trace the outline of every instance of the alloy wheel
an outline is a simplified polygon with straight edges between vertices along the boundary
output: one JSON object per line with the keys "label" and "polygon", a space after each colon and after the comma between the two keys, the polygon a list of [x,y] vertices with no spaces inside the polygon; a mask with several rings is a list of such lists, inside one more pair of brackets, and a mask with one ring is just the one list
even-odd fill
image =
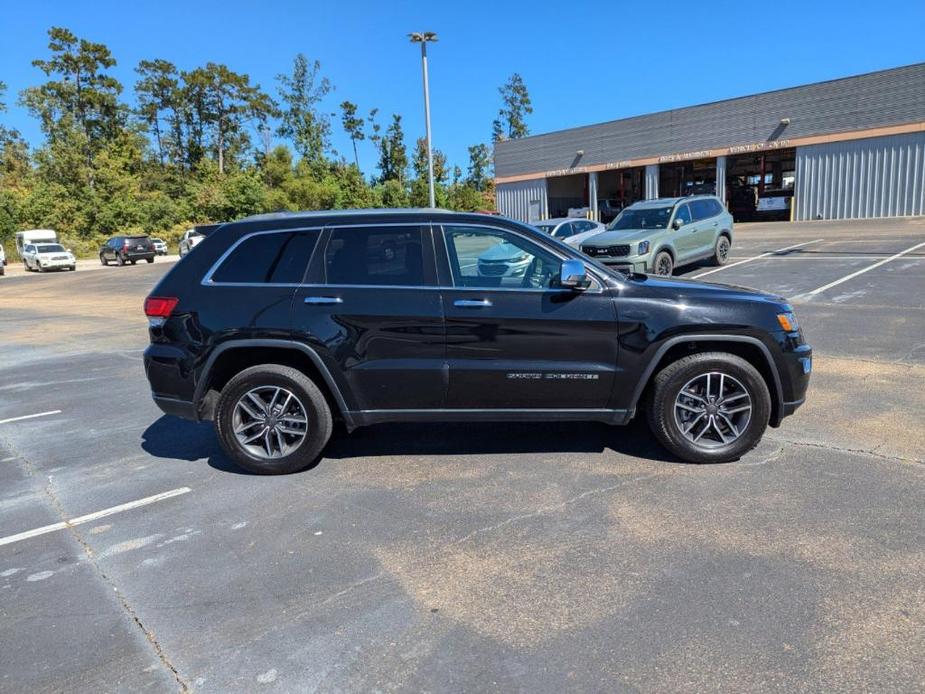
{"label": "alloy wheel", "polygon": [[748,391],[740,381],[730,375],[719,372],[709,372],[692,378],[681,388],[675,400],[674,412],[676,424],[684,437],[699,447],[708,448],[717,448],[733,443],[745,432],[751,419],[752,399]]}
{"label": "alloy wheel", "polygon": [[248,391],[239,398],[235,406],[232,418],[233,431],[239,445],[256,458],[267,459],[282,458],[292,453],[303,443],[307,435],[307,411],[297,396],[285,388],[274,386],[259,386]]}
{"label": "alloy wheel", "polygon": [[672,262],[669,256],[664,255],[659,258],[655,269],[657,275],[667,276],[671,274],[672,270]]}
{"label": "alloy wheel", "polygon": [[729,242],[724,235],[720,239],[717,246],[717,254],[721,262],[724,262],[728,259],[729,247],[730,249]]}

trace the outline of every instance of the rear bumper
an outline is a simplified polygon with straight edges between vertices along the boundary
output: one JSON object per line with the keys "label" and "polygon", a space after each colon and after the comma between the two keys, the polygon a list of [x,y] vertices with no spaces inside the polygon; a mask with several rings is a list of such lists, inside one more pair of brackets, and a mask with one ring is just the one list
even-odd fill
{"label": "rear bumper", "polygon": [[177,346],[153,343],[146,348],[143,356],[144,370],[149,383],[154,401],[165,413],[188,419],[198,419],[194,394],[194,381],[192,369],[192,359],[190,354]]}
{"label": "rear bumper", "polygon": [[153,399],[156,405],[166,414],[189,420],[197,421],[196,409],[193,403],[188,401],[172,398],[155,395],[153,395]]}

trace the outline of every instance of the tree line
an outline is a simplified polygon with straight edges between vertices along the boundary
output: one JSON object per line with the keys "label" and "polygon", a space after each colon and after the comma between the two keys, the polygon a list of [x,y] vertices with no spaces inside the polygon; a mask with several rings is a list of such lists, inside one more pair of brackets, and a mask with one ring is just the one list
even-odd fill
{"label": "tree line", "polygon": [[[409,153],[400,113],[381,117],[377,107],[362,111],[356,103],[343,99],[336,114],[324,108],[335,88],[317,61],[298,54],[289,71],[278,75],[273,95],[245,75],[216,62],[184,71],[166,59],[142,60],[136,67],[131,104],[125,96],[125,86],[110,74],[117,61],[107,46],[81,38],[63,27],[49,29],[48,56],[31,62],[45,75],[45,82],[23,89],[17,100],[39,122],[44,141],[32,148],[17,131],[0,123],[0,242],[23,228],[54,228],[70,239],[91,239],[116,233],[139,231],[169,237],[192,224],[229,220],[260,212],[365,207],[427,206],[428,202],[426,143],[418,137]],[[480,142],[469,147],[466,168],[450,165],[442,151],[433,150],[437,206],[460,210],[493,209],[492,147]],[[492,125],[492,141],[526,136],[532,105],[522,78],[515,73],[500,89],[502,105]],[[363,174],[356,144],[368,140],[377,152],[376,170]],[[331,147],[332,129],[340,126],[353,145],[346,157]],[[0,119],[6,108],[6,85],[0,81]]]}

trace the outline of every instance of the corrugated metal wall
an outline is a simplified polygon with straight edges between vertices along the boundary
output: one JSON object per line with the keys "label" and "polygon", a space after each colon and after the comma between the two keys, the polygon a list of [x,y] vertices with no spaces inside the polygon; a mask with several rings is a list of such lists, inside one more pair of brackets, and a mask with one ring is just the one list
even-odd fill
{"label": "corrugated metal wall", "polygon": [[546,178],[496,185],[495,191],[497,208],[501,214],[520,221],[529,222],[534,222],[548,217],[547,189]]}
{"label": "corrugated metal wall", "polygon": [[925,214],[925,132],[907,134],[801,147],[797,148],[796,163],[795,220],[864,218],[920,215]]}

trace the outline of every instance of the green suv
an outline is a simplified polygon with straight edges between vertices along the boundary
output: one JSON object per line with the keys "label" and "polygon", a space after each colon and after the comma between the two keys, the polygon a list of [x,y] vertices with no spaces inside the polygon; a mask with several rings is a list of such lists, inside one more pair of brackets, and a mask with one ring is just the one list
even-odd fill
{"label": "green suv", "polygon": [[638,202],[624,209],[607,227],[607,231],[582,242],[580,249],[584,254],[611,267],[627,271],[663,275],[671,275],[675,267],[706,259],[720,266],[727,262],[733,238],[733,218],[717,197],[707,195],[679,198],[665,198]]}

